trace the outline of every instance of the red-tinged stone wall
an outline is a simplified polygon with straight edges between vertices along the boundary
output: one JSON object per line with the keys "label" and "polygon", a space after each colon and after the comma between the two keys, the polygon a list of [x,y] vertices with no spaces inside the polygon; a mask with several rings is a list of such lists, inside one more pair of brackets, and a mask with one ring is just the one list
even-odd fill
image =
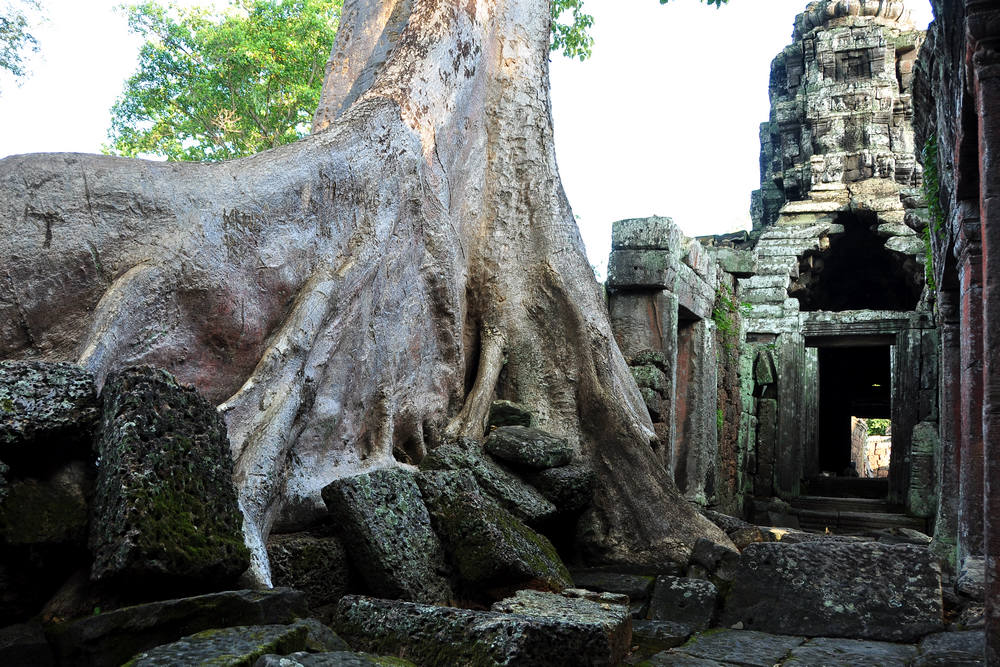
{"label": "red-tinged stone wall", "polygon": [[961,572],[967,559],[985,558],[986,641],[987,665],[1000,665],[1000,163],[1000,4],[993,0],[932,0],[936,16],[918,62],[915,88],[917,145],[937,148],[926,152],[925,172],[932,191],[936,189],[939,209],[931,228],[935,279],[939,292],[939,322],[942,332],[941,436],[943,477],[935,540],[939,547],[953,540],[957,543],[958,568]]}

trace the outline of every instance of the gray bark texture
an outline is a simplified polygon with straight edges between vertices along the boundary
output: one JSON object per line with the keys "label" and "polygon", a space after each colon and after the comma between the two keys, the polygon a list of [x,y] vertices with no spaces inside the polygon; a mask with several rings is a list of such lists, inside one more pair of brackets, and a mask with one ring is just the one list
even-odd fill
{"label": "gray bark texture", "polygon": [[548,90],[549,2],[542,0],[347,0],[312,137],[244,159],[214,164],[164,163],[77,154],[16,155],[0,162],[0,358],[76,361],[96,373],[99,385],[111,370],[143,362],[163,367],[216,401],[228,424],[245,532],[259,582],[270,583],[264,543],[271,529],[292,530],[325,512],[319,490],[335,478],[397,464],[393,451],[416,458],[449,436],[483,437],[490,402],[498,397],[530,405],[543,429],[567,438],[598,472],[595,504],[580,539],[592,561],[651,564],[685,560],[698,536],[728,543],[728,538],[683,502],[649,446],[654,434],[640,394],[612,337],[601,290],[595,280],[556,168]]}

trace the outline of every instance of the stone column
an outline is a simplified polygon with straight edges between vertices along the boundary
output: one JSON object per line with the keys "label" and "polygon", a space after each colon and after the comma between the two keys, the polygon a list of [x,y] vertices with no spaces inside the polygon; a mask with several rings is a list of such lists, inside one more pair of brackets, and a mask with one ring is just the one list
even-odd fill
{"label": "stone column", "polygon": [[977,229],[970,223],[964,221],[957,250],[960,286],[960,350],[961,423],[958,551],[959,566],[969,557],[981,557],[983,553],[983,488],[984,476],[982,412],[983,400],[983,317],[982,260]]}
{"label": "stone column", "polygon": [[955,568],[958,536],[958,512],[960,481],[960,456],[961,424],[962,420],[960,334],[960,300],[957,290],[941,290],[938,294],[938,306],[941,348],[940,385],[940,455],[938,463],[939,494],[932,549],[937,557],[946,560]]}
{"label": "stone column", "polygon": [[987,518],[985,529],[986,551],[986,657],[988,665],[1000,665],[1000,10],[996,3],[979,0],[965,0],[968,16],[968,33],[973,53],[972,58],[979,130],[980,188],[979,196],[982,240],[982,269],[985,280],[983,291],[983,319],[984,343],[983,366],[984,398],[982,416],[983,434],[986,445],[984,473],[985,498],[984,513]]}
{"label": "stone column", "polygon": [[677,377],[675,410],[676,430],[673,456],[675,482],[682,493],[690,500],[703,504],[714,494],[714,477],[718,448],[717,409],[717,373],[714,324],[711,320],[696,320],[684,324],[678,331],[677,354]]}

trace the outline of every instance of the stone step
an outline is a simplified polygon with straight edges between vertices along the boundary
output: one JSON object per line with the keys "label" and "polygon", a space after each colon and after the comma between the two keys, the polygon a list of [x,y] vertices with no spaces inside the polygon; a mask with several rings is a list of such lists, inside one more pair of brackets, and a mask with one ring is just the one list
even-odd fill
{"label": "stone step", "polygon": [[792,506],[799,509],[808,510],[851,512],[902,513],[903,508],[881,499],[855,498],[849,498],[825,496],[800,496],[791,502]]}
{"label": "stone step", "polygon": [[889,528],[907,528],[925,533],[927,529],[925,520],[897,513],[834,511],[807,510],[803,509],[798,511],[798,519],[802,529],[810,531],[822,531],[827,528],[835,532],[849,532],[884,529]]}

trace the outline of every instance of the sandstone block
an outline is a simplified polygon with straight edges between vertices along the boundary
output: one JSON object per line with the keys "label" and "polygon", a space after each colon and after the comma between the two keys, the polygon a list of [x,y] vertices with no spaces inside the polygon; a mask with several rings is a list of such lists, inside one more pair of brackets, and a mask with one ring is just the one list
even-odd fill
{"label": "sandstone block", "polygon": [[562,466],[568,464],[572,457],[572,448],[565,439],[553,435],[541,430],[522,426],[503,426],[492,431],[485,444],[486,451],[504,462],[521,467],[538,470]]}
{"label": "sandstone block", "polygon": [[524,474],[525,480],[529,483],[554,505],[560,514],[573,513],[583,510],[592,503],[596,479],[596,475],[591,466],[580,463]]}
{"label": "sandstone block", "polygon": [[447,602],[453,595],[445,578],[446,570],[442,546],[431,526],[431,522],[413,473],[399,468],[389,468],[336,480],[322,489],[322,496],[329,510],[340,522],[341,533],[350,560],[371,590],[382,596],[435,603]]}
{"label": "sandstone block", "polygon": [[853,543],[824,540],[799,544],[770,543],[750,544],[741,554],[738,574],[726,601],[722,624],[728,626],[741,622],[746,629],[818,636],[859,638],[901,642],[911,641],[942,628],[941,576],[939,567],[926,548],[858,542]]}
{"label": "sandstone block", "polygon": [[99,414],[98,402],[91,374],[79,366],[67,363],[0,361],[0,459],[18,472],[23,468],[31,471],[67,461],[71,458],[91,459],[91,442]]}
{"label": "sandstone block", "polygon": [[[737,664],[758,667],[769,667],[780,663],[790,650],[804,643],[804,638],[750,631],[734,630],[720,630],[693,637],[688,643],[664,654],[657,660],[652,660],[651,665],[666,665],[675,664],[682,665]],[[696,662],[702,660],[707,662]]]}
{"label": "sandstone block", "polygon": [[338,537],[330,535],[314,535],[307,533],[272,534],[267,541],[267,552],[271,570],[272,582],[277,586],[284,586],[301,590],[306,594],[310,609],[315,612],[333,604],[355,587],[346,552]]}
{"label": "sandstone block", "polygon": [[612,288],[631,288],[666,289],[671,287],[674,281],[676,260],[671,252],[664,250],[632,250],[620,249],[612,251],[609,261],[608,278],[608,286]]}
{"label": "sandstone block", "polygon": [[143,366],[125,371],[110,379],[103,392],[104,408],[98,449],[100,456],[90,540],[94,555],[92,577],[96,580],[127,582],[129,586],[159,586],[191,591],[218,590],[233,582],[249,565],[249,554],[242,540],[242,520],[232,479],[233,467],[225,425],[218,413],[194,388],[181,386],[165,371]]}
{"label": "sandstone block", "polygon": [[757,273],[758,269],[757,261],[753,253],[748,251],[722,247],[715,250],[715,256],[719,266],[723,270],[739,278],[747,278]]}
{"label": "sandstone block", "polygon": [[434,527],[441,537],[462,582],[473,595],[497,598],[496,592],[504,593],[527,586],[542,587],[549,590],[561,590],[573,584],[570,575],[549,540],[531,529],[480,491],[472,474],[467,471],[428,471],[420,474],[418,481]]}
{"label": "sandstone block", "polygon": [[663,575],[657,578],[650,604],[649,619],[654,620],[663,620],[681,623],[690,627],[692,631],[698,632],[707,628],[712,624],[718,599],[718,591],[714,584],[705,580]]}
{"label": "sandstone block", "polygon": [[46,634],[61,664],[83,667],[117,667],[137,653],[177,640],[186,635],[222,626],[288,624],[308,614],[305,596],[301,592],[281,588],[262,591],[229,591],[187,598],[161,601],[113,610],[67,623],[50,626],[46,629]]}
{"label": "sandstone block", "polygon": [[803,644],[792,649],[788,659],[781,664],[793,666],[806,666],[823,665],[827,667],[853,667],[866,664],[884,667],[906,667],[917,654],[916,646],[884,642],[848,639],[816,638],[807,641]]}
{"label": "sandstone block", "polygon": [[557,514],[557,507],[545,497],[538,490],[496,463],[483,453],[481,445],[476,441],[468,439],[462,439],[439,446],[430,452],[420,463],[421,470],[468,470],[474,475],[481,490],[487,493],[510,512],[530,525],[539,525],[545,523]]}
{"label": "sandstone block", "polygon": [[205,665],[214,664],[237,665],[252,665],[257,658],[269,653],[283,654],[298,651],[304,648],[307,631],[305,627],[297,625],[269,625],[265,626],[243,626],[205,630],[138,654],[126,663],[126,667],[150,667],[168,665]]}
{"label": "sandstone block", "polygon": [[[491,612],[432,606],[347,595],[339,604],[336,629],[354,648],[381,654],[403,655],[419,664],[466,665],[470,667],[512,665],[521,667],[598,666],[621,664],[628,647],[631,629],[627,608],[619,602],[603,602],[528,591],[532,597],[499,602]],[[551,602],[544,606],[537,596],[550,596]],[[505,608],[516,609],[514,613],[505,612]]]}
{"label": "sandstone block", "polygon": [[647,218],[619,220],[612,224],[612,249],[651,249],[674,250],[679,249],[681,234],[671,218],[655,217]]}

